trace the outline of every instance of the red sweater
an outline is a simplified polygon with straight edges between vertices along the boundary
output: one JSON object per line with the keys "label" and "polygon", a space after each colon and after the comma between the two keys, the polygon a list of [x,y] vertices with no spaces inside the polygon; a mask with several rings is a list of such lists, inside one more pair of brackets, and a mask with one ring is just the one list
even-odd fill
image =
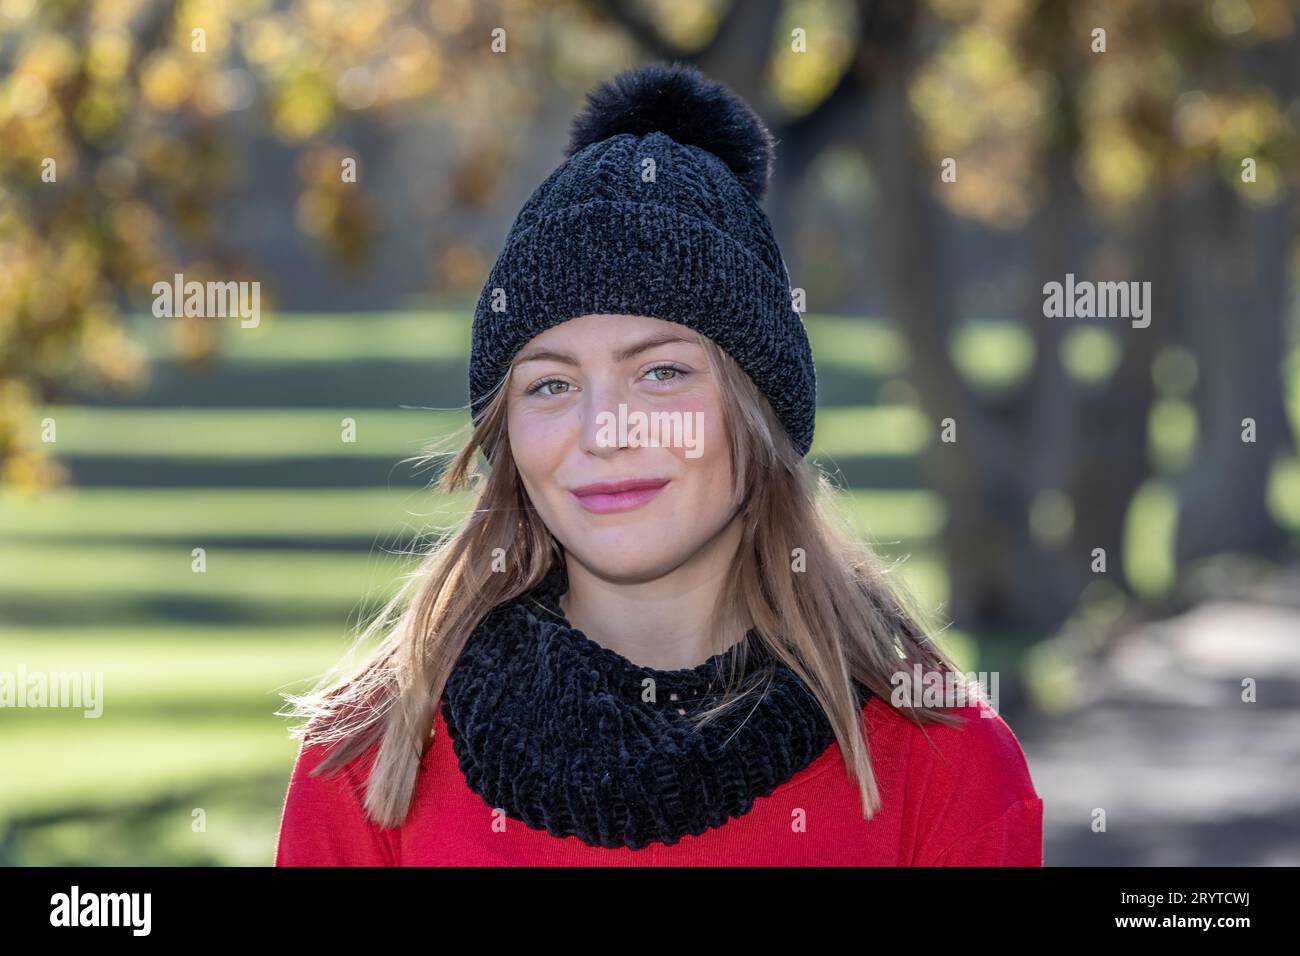
{"label": "red sweater", "polygon": [[321,744],[300,748],[283,806],[276,858],[276,866],[727,866],[806,865],[845,866],[1042,866],[1042,801],[1036,794],[1020,744],[1006,723],[983,702],[954,710],[967,720],[951,727],[927,724],[924,732],[876,696],[865,705],[870,753],[884,806],[871,821],[863,820],[860,798],[836,743],[769,796],[757,798],[750,812],[697,836],[687,835],[671,847],[657,843],[643,849],[593,847],[572,836],[560,838],[494,811],[464,782],[439,707],[435,738],[424,754],[410,814],[401,827],[387,830],[363,817],[363,757],[335,776],[308,776],[326,752]]}

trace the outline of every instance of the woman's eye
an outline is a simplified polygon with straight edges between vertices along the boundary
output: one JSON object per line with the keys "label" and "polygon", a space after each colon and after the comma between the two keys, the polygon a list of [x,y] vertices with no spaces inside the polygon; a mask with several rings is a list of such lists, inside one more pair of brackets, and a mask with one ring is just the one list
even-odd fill
{"label": "woman's eye", "polygon": [[[655,377],[653,380],[663,382],[670,381],[682,374],[682,370],[676,368],[671,366],[660,366],[649,370],[648,374]],[[657,376],[660,372],[671,373],[664,376]]]}
{"label": "woman's eye", "polygon": [[563,386],[568,387],[569,383],[559,380],[552,379],[543,381],[535,384],[528,389],[527,394],[532,395],[540,392],[546,395],[553,395],[558,394],[555,392],[543,392],[542,390],[553,385]]}

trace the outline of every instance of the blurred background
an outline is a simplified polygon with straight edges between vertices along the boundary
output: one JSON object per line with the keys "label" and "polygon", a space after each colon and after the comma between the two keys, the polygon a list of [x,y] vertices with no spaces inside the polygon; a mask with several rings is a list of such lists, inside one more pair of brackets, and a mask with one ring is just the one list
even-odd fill
{"label": "blurred background", "polygon": [[[279,693],[297,690],[339,658],[438,530],[468,506],[427,489],[436,475],[409,460],[467,421],[465,367],[474,299],[520,205],[558,163],[583,92],[624,68],[659,58],[691,62],[749,99],[779,141],[767,208],[806,310],[820,381],[815,459],[842,484],[854,522],[944,628],[940,639],[967,669],[999,673],[1000,710],[1020,739],[1045,806],[1047,864],[1300,864],[1300,349],[1297,333],[1300,216],[1300,8],[1294,0],[964,0],[409,2],[318,0],[0,0],[0,680],[59,673],[102,674],[102,710],[8,705],[0,710],[0,862],[8,864],[269,864],[293,753]],[[261,282],[261,320],[154,316],[152,286],[184,279]],[[1045,316],[1044,284],[1077,280],[1151,283],[1150,322]]]}

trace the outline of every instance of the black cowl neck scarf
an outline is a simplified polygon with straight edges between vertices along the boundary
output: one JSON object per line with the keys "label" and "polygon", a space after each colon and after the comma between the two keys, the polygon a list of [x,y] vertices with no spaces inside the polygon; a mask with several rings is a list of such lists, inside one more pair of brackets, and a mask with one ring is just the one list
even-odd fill
{"label": "black cowl neck scarf", "polygon": [[[721,699],[733,648],[694,668],[666,671],[643,667],[590,639],[568,622],[558,602],[569,586],[562,561],[531,591],[495,607],[476,628],[453,668],[440,706],[461,771],[470,789],[509,817],[559,837],[574,835],[591,846],[641,849],[653,843],[671,845],[749,812],[757,797],[766,796],[810,764],[835,742],[829,721],[803,682],[750,632],[741,686],[757,686],[736,707],[695,731],[689,718],[697,709]],[[862,706],[871,692],[854,681]]]}

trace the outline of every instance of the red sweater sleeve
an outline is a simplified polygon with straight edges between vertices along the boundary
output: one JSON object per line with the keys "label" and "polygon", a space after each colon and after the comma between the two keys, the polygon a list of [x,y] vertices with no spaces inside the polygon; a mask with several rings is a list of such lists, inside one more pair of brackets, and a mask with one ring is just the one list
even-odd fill
{"label": "red sweater sleeve", "polygon": [[915,746],[925,752],[926,771],[920,775],[921,784],[917,802],[922,817],[918,829],[921,835],[913,864],[921,866],[1043,866],[1043,802],[1035,790],[1021,746],[1008,725],[985,702],[958,709],[966,721],[952,727],[928,725],[929,742],[922,738]]}
{"label": "red sweater sleeve", "polygon": [[301,746],[292,771],[283,806],[276,851],[275,866],[391,866],[397,864],[397,849],[391,834],[365,816],[363,805],[364,790],[357,769],[363,758],[358,758],[343,768],[312,776],[311,771],[329,754],[326,746],[318,744]]}
{"label": "red sweater sleeve", "polygon": [[1043,806],[1041,798],[1031,798],[1012,804],[1000,817],[959,838],[936,858],[932,865],[941,866],[1020,866],[1041,867],[1043,862],[1042,822]]}

